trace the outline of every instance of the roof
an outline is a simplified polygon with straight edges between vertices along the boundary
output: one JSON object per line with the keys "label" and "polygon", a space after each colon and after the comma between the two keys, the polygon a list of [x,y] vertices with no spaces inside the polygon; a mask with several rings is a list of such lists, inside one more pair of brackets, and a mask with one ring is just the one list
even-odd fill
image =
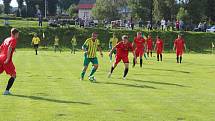
{"label": "roof", "polygon": [[79,6],[81,4],[95,4],[96,2],[96,0],[80,0],[79,2]]}
{"label": "roof", "polygon": [[92,4],[79,4],[78,7],[80,9],[91,9],[96,5]]}
{"label": "roof", "polygon": [[81,9],[92,9],[94,6],[95,8],[96,0],[80,0],[79,3],[78,8]]}

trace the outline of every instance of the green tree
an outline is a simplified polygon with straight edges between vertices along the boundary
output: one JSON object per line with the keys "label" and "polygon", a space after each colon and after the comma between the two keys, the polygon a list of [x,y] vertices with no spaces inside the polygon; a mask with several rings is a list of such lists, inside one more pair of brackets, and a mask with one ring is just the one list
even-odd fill
{"label": "green tree", "polygon": [[116,2],[113,2],[113,0],[97,0],[96,3],[96,7],[94,7],[92,11],[93,15],[93,17],[97,18],[97,19],[101,20],[105,19],[112,20],[120,19],[120,15],[118,11],[118,9],[120,6],[120,4]]}
{"label": "green tree", "polygon": [[58,0],[58,4],[62,10],[66,10],[70,8],[72,4],[78,5],[76,4],[78,4],[80,0]]}
{"label": "green tree", "polygon": [[129,0],[129,4],[128,4],[132,11],[132,16],[137,18],[141,18],[143,20],[151,20],[152,16],[152,2],[154,1],[150,0]]}
{"label": "green tree", "polygon": [[67,12],[70,16],[71,17],[77,17],[78,15],[78,6],[74,4],[72,4],[67,11]]}
{"label": "green tree", "polygon": [[188,14],[187,10],[185,10],[182,6],[179,10],[178,15],[177,13],[177,18],[178,20],[182,20],[186,22],[186,20],[187,22],[189,18],[189,14]]}
{"label": "green tree", "polygon": [[57,8],[58,0],[47,0],[48,4],[48,12],[50,16],[55,16],[56,14]]}
{"label": "green tree", "polygon": [[17,0],[18,6],[18,8],[17,15],[20,16],[22,15],[23,5],[24,0]]}
{"label": "green tree", "polygon": [[10,6],[11,0],[3,0],[4,8],[4,12],[5,14],[9,14],[10,13],[10,9],[11,7]]}

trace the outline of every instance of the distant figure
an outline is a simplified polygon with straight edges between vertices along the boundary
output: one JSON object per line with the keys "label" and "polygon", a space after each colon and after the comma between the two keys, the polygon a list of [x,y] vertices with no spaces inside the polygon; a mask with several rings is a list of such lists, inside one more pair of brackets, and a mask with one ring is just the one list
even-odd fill
{"label": "distant figure", "polygon": [[151,36],[151,34],[149,34],[146,42],[147,42],[147,54],[149,58],[149,52],[152,58],[153,45],[153,40]]}
{"label": "distant figure", "polygon": [[155,50],[157,53],[157,61],[162,61],[163,59],[162,53],[163,51],[163,40],[161,40],[161,39],[158,35],[157,38],[155,46]]}
{"label": "distant figure", "polygon": [[37,56],[38,54],[38,50],[40,41],[41,41],[39,37],[38,38],[37,34],[34,34],[34,36],[32,40],[32,44],[35,50],[36,54]]}
{"label": "distant figure", "polygon": [[[112,37],[109,42],[109,46],[110,52],[113,48],[114,47],[116,46],[118,42],[118,38],[116,37],[115,33],[113,33],[113,37]],[[114,49],[112,54],[116,55],[116,49],[115,51]],[[110,62],[112,62],[112,55],[110,55]]]}
{"label": "distant figure", "polygon": [[179,32],[180,25],[179,20],[176,20],[175,24],[177,32],[178,30]]}
{"label": "distant figure", "polygon": [[59,46],[59,37],[57,36],[55,36],[54,46],[54,50],[56,53],[57,49],[60,51],[61,54],[61,50]]}
{"label": "distant figure", "polygon": [[74,35],[71,41],[72,48],[71,49],[71,55],[72,53],[75,54],[77,43],[76,36]]}
{"label": "distant figure", "polygon": [[171,27],[171,21],[169,19],[167,22],[167,31],[170,31]]}
{"label": "distant figure", "polygon": [[152,30],[152,26],[151,21],[147,21],[147,27],[148,31]]}
{"label": "distant figure", "polygon": [[42,27],[43,19],[41,14],[39,15],[38,16],[39,27]]}
{"label": "distant figure", "polygon": [[164,18],[161,20],[161,29],[163,32],[166,26],[166,22]]}
{"label": "distant figure", "polygon": [[186,45],[184,39],[183,39],[181,34],[179,34],[178,37],[174,42],[173,52],[175,50],[176,50],[176,54],[177,58],[175,59],[177,59],[177,63],[182,63],[182,56],[185,49],[186,51]]}

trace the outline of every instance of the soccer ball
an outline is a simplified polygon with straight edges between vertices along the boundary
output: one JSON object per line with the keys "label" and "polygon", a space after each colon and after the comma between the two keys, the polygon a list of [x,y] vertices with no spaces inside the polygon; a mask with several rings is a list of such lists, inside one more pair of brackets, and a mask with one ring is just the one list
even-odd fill
{"label": "soccer ball", "polygon": [[94,76],[90,76],[89,79],[91,82],[96,82],[96,78]]}

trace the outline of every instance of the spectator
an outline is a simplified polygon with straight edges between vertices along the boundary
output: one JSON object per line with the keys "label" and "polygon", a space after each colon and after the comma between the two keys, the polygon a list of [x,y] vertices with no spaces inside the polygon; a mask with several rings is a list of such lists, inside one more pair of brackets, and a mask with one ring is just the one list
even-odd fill
{"label": "spectator", "polygon": [[184,28],[184,23],[181,19],[179,22],[179,30],[183,30]]}
{"label": "spectator", "polygon": [[152,30],[152,28],[151,21],[147,21],[147,27],[148,31]]}
{"label": "spectator", "polygon": [[165,22],[164,17],[161,21],[161,27],[162,31],[164,31],[166,24],[166,20]]}
{"label": "spectator", "polygon": [[139,23],[139,27],[142,28],[143,26],[143,21],[140,17]]}
{"label": "spectator", "polygon": [[43,23],[42,16],[40,13],[38,16],[39,27],[42,27],[42,21]]}
{"label": "spectator", "polygon": [[171,21],[169,19],[167,22],[167,31],[169,31],[171,27]]}
{"label": "spectator", "polygon": [[180,25],[179,20],[176,20],[175,24],[177,32],[178,30],[179,32],[179,27]]}

